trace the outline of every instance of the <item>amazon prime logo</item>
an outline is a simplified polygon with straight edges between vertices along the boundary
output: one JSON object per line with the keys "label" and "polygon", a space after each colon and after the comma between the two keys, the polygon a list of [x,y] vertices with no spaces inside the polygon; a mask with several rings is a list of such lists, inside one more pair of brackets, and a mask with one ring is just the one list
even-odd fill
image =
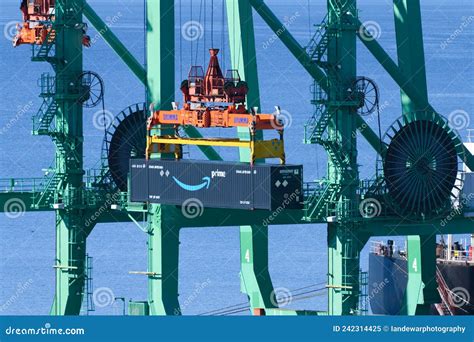
{"label": "amazon prime logo", "polygon": [[202,180],[203,182],[199,184],[195,185],[186,184],[177,179],[176,177],[172,176],[172,178],[178,186],[179,186],[183,189],[189,191],[197,191],[205,188],[208,189],[210,185],[211,179],[210,177],[203,177]]}
{"label": "amazon prime logo", "polygon": [[219,177],[224,178],[226,177],[226,173],[225,171],[221,171],[217,170],[215,171],[211,171],[211,178]]}

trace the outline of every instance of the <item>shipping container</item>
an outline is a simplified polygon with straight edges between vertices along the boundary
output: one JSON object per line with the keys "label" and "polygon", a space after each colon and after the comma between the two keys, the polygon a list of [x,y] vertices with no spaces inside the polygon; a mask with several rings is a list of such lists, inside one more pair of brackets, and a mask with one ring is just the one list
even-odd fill
{"label": "shipping container", "polygon": [[259,209],[274,210],[280,207],[284,209],[301,209],[303,200],[302,187],[302,165],[257,164],[252,166],[248,163],[184,160],[154,160],[132,159],[130,165],[130,194],[132,202],[145,202],[176,205],[184,205],[192,201],[199,203],[204,207],[246,209]]}

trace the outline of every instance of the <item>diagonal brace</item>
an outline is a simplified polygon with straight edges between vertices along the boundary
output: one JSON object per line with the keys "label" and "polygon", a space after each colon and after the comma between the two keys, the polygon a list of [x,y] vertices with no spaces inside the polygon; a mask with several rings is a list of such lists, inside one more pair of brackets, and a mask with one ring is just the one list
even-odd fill
{"label": "diagonal brace", "polygon": [[[425,108],[425,110],[432,112],[438,117],[441,117],[412,84],[410,79],[401,71],[397,65],[386,52],[383,48],[360,21],[356,18],[353,19],[356,26],[362,28],[357,31],[360,39],[366,47],[402,90],[414,103],[416,103],[418,108]],[[474,157],[460,140],[456,138],[455,144],[459,153],[463,155],[465,164],[472,170],[474,167]]]}

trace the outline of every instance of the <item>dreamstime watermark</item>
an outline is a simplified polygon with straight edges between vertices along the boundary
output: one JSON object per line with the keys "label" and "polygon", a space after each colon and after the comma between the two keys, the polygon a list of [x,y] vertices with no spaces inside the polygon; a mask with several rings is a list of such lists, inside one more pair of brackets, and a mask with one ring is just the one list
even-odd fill
{"label": "dreamstime watermark", "polygon": [[202,38],[204,34],[204,28],[203,26],[200,22],[192,20],[188,21],[182,25],[181,30],[181,34],[184,39],[188,41],[194,41],[198,40]]}
{"label": "dreamstime watermark", "polygon": [[366,21],[360,26],[359,31],[359,36],[360,36],[362,40],[369,41],[369,42],[380,38],[382,33],[382,31],[380,25],[375,21]]}
{"label": "dreamstime watermark", "polygon": [[45,323],[43,327],[35,328],[25,327],[27,328],[18,328],[10,326],[5,329],[5,334],[8,335],[67,335],[85,335],[85,328],[53,328],[50,323]]}
{"label": "dreamstime watermark", "polygon": [[389,284],[389,282],[388,278],[384,278],[384,279],[382,282],[378,283],[373,283],[373,286],[371,290],[366,299],[367,306],[368,305],[369,305],[373,298]]}
{"label": "dreamstime watermark", "polygon": [[444,227],[452,220],[457,216],[462,214],[464,207],[466,207],[474,198],[474,193],[469,193],[468,195],[464,194],[462,196],[460,200],[458,205],[452,210],[450,212],[446,217],[441,220],[440,224],[443,228]]}
{"label": "dreamstime watermark", "polygon": [[362,217],[370,219],[378,216],[381,214],[382,208],[381,204],[377,199],[373,198],[367,198],[363,200],[362,200],[359,206],[359,211]]}
{"label": "dreamstime watermark", "polygon": [[5,311],[19,299],[22,295],[33,283],[33,279],[29,278],[26,282],[22,283],[18,283],[14,294],[8,298],[8,300],[0,306],[0,313],[4,312]]}
{"label": "dreamstime watermark", "polygon": [[95,223],[100,216],[110,208],[112,204],[116,203],[120,198],[121,195],[120,192],[115,192],[112,196],[108,197],[105,201],[90,217],[85,220],[85,227],[89,227]]}
{"label": "dreamstime watermark", "polygon": [[107,16],[105,21],[106,25],[105,28],[103,28],[96,33],[91,39],[91,44],[93,44],[97,42],[102,36],[104,34],[109,31],[109,28],[113,27],[122,17],[123,16],[121,12],[120,11],[115,14],[116,15],[111,16]]}
{"label": "dreamstime watermark", "polygon": [[1,128],[0,129],[0,135],[2,135],[12,128],[32,107],[33,105],[33,101],[29,101],[26,105],[20,106],[17,107],[17,110],[15,116],[14,116]]}
{"label": "dreamstime watermark", "polygon": [[270,298],[271,303],[275,306],[281,308],[288,306],[293,301],[293,297],[291,291],[287,288],[281,287],[279,287],[274,289],[271,293]]}
{"label": "dreamstime watermark", "polygon": [[275,116],[276,114],[276,120],[278,121],[271,121],[271,126],[275,129],[286,129],[292,126],[292,114],[285,110],[279,110],[278,113],[274,113]]}
{"label": "dreamstime watermark", "polygon": [[453,306],[459,308],[460,308],[470,303],[470,294],[468,290],[466,288],[462,287],[456,287],[452,289],[451,288],[450,293],[451,301]]}
{"label": "dreamstime watermark", "polygon": [[193,219],[202,216],[202,215],[204,211],[204,207],[203,203],[198,199],[196,198],[190,198],[185,200],[182,204],[181,209],[183,216],[189,219]]}
{"label": "dreamstime watermark", "polygon": [[268,217],[263,220],[262,225],[266,227],[272,223],[276,218],[282,212],[294,201],[299,201],[299,200],[301,193],[299,189],[297,189],[289,195],[284,200],[281,205],[276,208]]}
{"label": "dreamstime watermark", "polygon": [[381,114],[390,106],[390,102],[386,100],[380,105],[378,111],[376,111],[369,116],[368,117],[361,126],[357,127],[357,130],[352,133],[352,137],[355,138],[359,132],[361,133],[371,126],[368,125],[379,117],[380,113]]}
{"label": "dreamstime watermark", "polygon": [[211,284],[211,280],[208,278],[207,280],[201,283],[197,283],[193,291],[184,301],[180,306],[180,309],[175,309],[174,311],[174,315],[181,315],[183,310],[192,305],[201,293]]}
{"label": "dreamstime watermark", "polygon": [[99,110],[93,114],[93,119],[92,117],[93,125],[94,127],[99,130],[103,130],[109,127],[112,123],[115,117],[113,113],[107,110]]}
{"label": "dreamstime watermark", "polygon": [[470,124],[470,117],[469,115],[466,111],[459,109],[450,113],[448,117],[448,121],[451,127],[457,130],[462,130],[468,128]]}
{"label": "dreamstime watermark", "polygon": [[282,26],[262,44],[264,50],[268,48],[285,32],[286,32],[289,27],[296,21],[299,16],[300,18],[300,13],[297,11],[290,16],[286,16],[284,19]]}
{"label": "dreamstime watermark", "polygon": [[17,33],[18,29],[17,30],[18,25],[21,25],[21,23],[17,21],[11,21],[5,24],[3,33],[5,38],[10,41],[13,41]]}
{"label": "dreamstime watermark", "polygon": [[462,18],[461,23],[450,35],[447,39],[440,43],[440,47],[443,51],[444,50],[458,38],[467,28],[474,20],[474,16],[472,14],[471,16]]}
{"label": "dreamstime watermark", "polygon": [[18,218],[24,215],[26,211],[26,205],[24,201],[22,199],[18,198],[12,198],[8,200],[7,200],[4,205],[4,211],[7,218],[14,219]]}
{"label": "dreamstime watermark", "polygon": [[93,302],[96,306],[101,308],[106,307],[112,305],[115,301],[115,297],[114,293],[111,288],[105,287],[101,287],[94,290],[93,295]]}

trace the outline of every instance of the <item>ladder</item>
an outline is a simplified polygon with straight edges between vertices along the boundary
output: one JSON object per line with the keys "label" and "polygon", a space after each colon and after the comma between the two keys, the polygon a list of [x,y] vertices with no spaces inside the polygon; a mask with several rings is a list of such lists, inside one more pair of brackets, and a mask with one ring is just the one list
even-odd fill
{"label": "ladder", "polygon": [[50,203],[54,198],[54,194],[59,185],[62,180],[62,178],[59,174],[55,173],[48,178],[44,187],[40,193],[38,198],[33,198],[33,206],[38,209],[45,207],[49,207]]}
{"label": "ladder", "polygon": [[325,217],[327,213],[327,205],[331,203],[334,199],[340,188],[340,185],[331,183],[325,186],[323,190],[316,190],[310,195],[308,197],[304,204],[304,220],[309,222],[320,219]]}
{"label": "ladder", "polygon": [[315,33],[312,37],[309,43],[306,47],[306,50],[312,62],[319,64],[322,60],[328,48],[329,41],[328,32],[328,16],[327,14],[320,24],[316,25],[317,28]]}
{"label": "ladder", "polygon": [[51,24],[51,29],[42,43],[39,47],[33,43],[32,48],[32,58],[31,58],[33,62],[50,62],[53,66],[56,64],[57,60],[54,54],[54,50],[53,48],[55,44],[56,32],[52,27],[54,26]]}
{"label": "ladder", "polygon": [[50,127],[57,112],[58,106],[57,102],[53,99],[44,99],[44,100],[37,114],[33,118],[33,135],[49,135],[51,131]]}
{"label": "ladder", "polygon": [[85,303],[84,313],[85,311],[85,315],[89,315],[89,313],[95,311],[95,307],[93,299],[93,290],[94,292],[93,283],[93,278],[92,274],[93,268],[93,258],[87,254],[86,255],[85,263],[86,261],[85,270],[85,283],[83,297],[83,307]]}

